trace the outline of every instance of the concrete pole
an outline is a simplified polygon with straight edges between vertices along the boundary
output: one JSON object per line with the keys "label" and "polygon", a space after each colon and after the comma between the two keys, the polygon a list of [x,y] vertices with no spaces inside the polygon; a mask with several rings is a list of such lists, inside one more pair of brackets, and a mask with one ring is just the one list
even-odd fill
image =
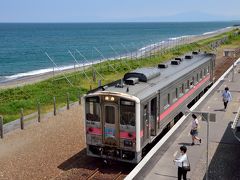
{"label": "concrete pole", "polygon": [[98,80],[98,87],[102,86],[102,84],[101,80]]}
{"label": "concrete pole", "polygon": [[21,108],[20,113],[20,124],[22,131],[24,128],[24,119],[23,108]]}
{"label": "concrete pole", "polygon": [[3,130],[3,116],[0,116],[0,136],[3,140],[3,133],[4,135]]}
{"label": "concrete pole", "polygon": [[81,105],[81,95],[80,91],[78,96],[79,100],[79,105]]}
{"label": "concrete pole", "polygon": [[40,107],[40,103],[38,101],[37,105],[38,115],[38,122],[42,121],[41,120],[41,114]]}
{"label": "concrete pole", "polygon": [[54,105],[53,103],[54,109],[54,116],[56,116],[56,97],[53,97],[53,101]]}
{"label": "concrete pole", "polygon": [[208,180],[208,158],[209,144],[209,118],[210,114],[208,114],[207,125],[207,145],[206,160],[206,180]]}
{"label": "concrete pole", "polygon": [[69,93],[67,93],[67,110],[71,109],[70,108],[69,101]]}

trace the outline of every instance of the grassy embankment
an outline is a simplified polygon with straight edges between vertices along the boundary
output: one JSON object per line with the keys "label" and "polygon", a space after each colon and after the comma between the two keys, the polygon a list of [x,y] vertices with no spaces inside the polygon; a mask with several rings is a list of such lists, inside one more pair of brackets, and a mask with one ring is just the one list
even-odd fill
{"label": "grassy embankment", "polygon": [[[60,107],[66,105],[66,94],[69,93],[70,97],[70,101],[77,101],[79,93],[82,94],[86,93],[89,89],[90,85],[93,88],[97,87],[98,81],[101,77],[96,73],[96,81],[94,82],[87,79],[80,71],[76,73],[68,74],[70,80],[74,86],[70,86],[68,82],[60,75],[54,79],[53,78],[40,82],[30,85],[26,85],[22,87],[0,90],[0,115],[3,115],[4,119],[4,123],[6,123],[19,118],[20,110],[22,107],[24,110],[24,114],[30,114],[36,111],[36,105],[39,101],[41,105],[41,112],[47,112],[51,110],[53,106],[53,98],[55,95],[57,103],[57,107]],[[200,49],[204,51],[211,51],[208,45],[213,42],[227,36],[229,37],[227,42],[221,46],[228,46],[232,44],[236,46],[240,44],[240,35],[236,36],[233,36],[233,31],[224,33],[215,37],[189,44],[183,45],[173,48],[165,50],[161,52],[156,52],[149,57],[142,58],[137,60],[132,60],[128,59],[105,62],[98,64],[94,65],[94,69],[96,69],[104,78],[102,80],[102,84],[108,83],[115,80],[119,79],[123,77],[124,73],[130,71],[128,67],[130,66],[132,70],[139,67],[156,66],[158,63],[166,61],[177,56],[182,55],[186,53],[191,51]],[[86,71],[86,74],[92,79],[93,68],[89,67]],[[112,65],[116,71],[111,68]],[[111,66],[108,66],[110,62]],[[128,65],[127,67],[126,62]]]}

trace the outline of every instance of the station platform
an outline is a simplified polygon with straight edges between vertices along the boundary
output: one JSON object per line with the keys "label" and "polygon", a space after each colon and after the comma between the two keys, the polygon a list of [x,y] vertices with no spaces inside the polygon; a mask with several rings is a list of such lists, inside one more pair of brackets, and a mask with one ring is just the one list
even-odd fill
{"label": "station platform", "polygon": [[[234,79],[232,82],[232,72],[230,71],[225,76],[197,107],[195,110],[200,111],[208,112],[216,114],[216,122],[209,122],[209,140],[208,163],[209,161],[208,170],[208,179],[213,180],[240,180],[240,142],[235,138],[231,128],[232,121],[234,120],[240,105],[240,74],[237,69],[240,65],[237,65],[234,75]],[[188,116],[175,132],[174,132],[149,160],[145,164],[133,178],[138,180],[142,179],[153,180],[168,180],[177,179],[177,167],[174,163],[173,160],[180,155],[179,147],[184,145],[188,148],[187,153],[191,167],[191,171],[187,173],[187,178],[193,180],[201,180],[206,178],[207,139],[207,122],[202,120],[202,118],[198,115],[199,125],[199,136],[202,140],[201,144],[196,141],[194,146],[190,146],[192,141],[190,133],[192,116]],[[232,96],[232,100],[228,105],[226,112],[224,111],[222,99],[222,92],[226,86],[229,87]]]}

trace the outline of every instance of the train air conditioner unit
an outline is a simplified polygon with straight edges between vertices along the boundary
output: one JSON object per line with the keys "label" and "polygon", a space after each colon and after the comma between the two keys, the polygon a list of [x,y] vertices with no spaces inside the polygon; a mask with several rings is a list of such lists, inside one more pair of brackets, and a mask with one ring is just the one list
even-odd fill
{"label": "train air conditioner unit", "polygon": [[164,63],[160,63],[159,65],[158,63],[158,68],[162,69],[167,68],[168,68],[168,64]]}
{"label": "train air conditioner unit", "polygon": [[160,76],[160,74],[161,74],[159,69],[158,68],[154,68],[150,67],[151,68],[140,68],[133,71],[125,74],[123,80],[124,78],[124,82],[130,78],[139,78],[137,79],[141,82],[147,82],[147,81],[152,79],[158,76]]}
{"label": "train air conditioner unit", "polygon": [[174,59],[177,60],[181,62],[183,61],[183,58],[177,57]]}
{"label": "train air conditioner unit", "polygon": [[172,60],[171,63],[171,65],[179,65],[180,63],[180,61],[178,60]]}
{"label": "train air conditioner unit", "polygon": [[191,55],[187,55],[186,54],[185,59],[192,59],[194,57]]}
{"label": "train air conditioner unit", "polygon": [[130,77],[132,78],[129,78],[125,80],[125,84],[130,85],[134,85],[138,83],[139,83],[139,79],[135,77]]}
{"label": "train air conditioner unit", "polygon": [[198,55],[200,53],[196,51],[193,51],[192,54],[194,55]]}

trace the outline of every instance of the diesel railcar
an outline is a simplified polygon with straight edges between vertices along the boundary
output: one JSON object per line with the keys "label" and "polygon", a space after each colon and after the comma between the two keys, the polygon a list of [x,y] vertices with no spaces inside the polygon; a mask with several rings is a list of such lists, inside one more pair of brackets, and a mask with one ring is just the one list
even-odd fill
{"label": "diesel railcar", "polygon": [[123,79],[114,82],[103,87],[103,86],[89,92],[84,97],[84,115],[87,150],[87,155],[91,156],[128,162],[133,163],[138,163],[142,158],[145,152],[146,147],[153,142],[164,129],[169,128],[175,124],[185,110],[187,106],[191,106],[213,82],[213,72],[215,60],[215,54],[194,52],[189,55],[178,57],[164,64],[159,64],[158,67],[141,68],[125,74]]}

